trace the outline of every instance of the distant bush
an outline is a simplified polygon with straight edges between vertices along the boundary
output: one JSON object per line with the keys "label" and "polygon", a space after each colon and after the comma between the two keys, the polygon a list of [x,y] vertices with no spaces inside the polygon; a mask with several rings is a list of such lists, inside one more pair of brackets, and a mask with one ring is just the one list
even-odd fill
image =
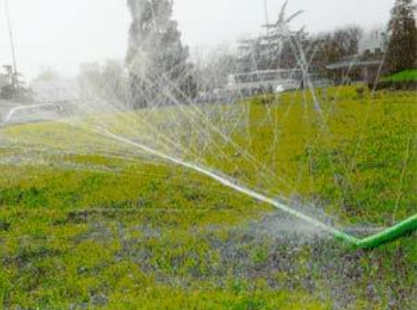
{"label": "distant bush", "polygon": [[253,104],[264,105],[271,105],[277,102],[277,98],[275,95],[271,94],[266,94],[262,95],[256,96],[250,99]]}
{"label": "distant bush", "polygon": [[417,81],[405,81],[401,82],[385,81],[381,81],[377,86],[377,90],[387,89],[390,90],[417,90]]}

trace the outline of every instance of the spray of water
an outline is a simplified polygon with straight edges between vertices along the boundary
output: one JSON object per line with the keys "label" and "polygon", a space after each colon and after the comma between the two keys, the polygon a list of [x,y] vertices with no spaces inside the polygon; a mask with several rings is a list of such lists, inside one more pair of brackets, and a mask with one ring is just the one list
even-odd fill
{"label": "spray of water", "polygon": [[[303,197],[304,192],[310,192],[303,186],[312,169],[311,150],[332,135],[329,123],[334,113],[336,96],[332,105],[324,104],[327,95],[316,87],[318,82],[310,72],[318,46],[305,46],[305,30],[291,31],[289,24],[300,12],[286,18],[284,6],[277,22],[273,25],[267,25],[269,53],[280,56],[285,42],[296,62],[291,70],[254,71],[250,74],[236,75],[234,82],[222,89],[211,89],[211,98],[198,93],[199,85],[196,68],[188,62],[188,51],[181,43],[176,23],[171,20],[172,1],[141,1],[129,0],[128,4],[133,20],[130,32],[130,44],[125,67],[108,70],[104,73],[88,72],[81,77],[81,92],[80,99],[69,104],[45,103],[12,107],[3,120],[4,125],[32,120],[27,116],[39,112],[39,119],[57,121],[61,124],[97,136],[84,142],[91,150],[105,154],[117,154],[129,158],[144,154],[156,161],[178,165],[206,176],[237,192],[252,197],[302,221],[308,225],[356,245],[360,242],[357,238],[343,232],[334,218],[316,211],[326,208],[324,201],[311,202],[311,197]],[[21,137],[19,143],[43,145],[49,149],[57,146],[50,133],[43,135],[37,132],[38,141],[32,135]],[[243,90],[238,86],[252,84],[251,95],[258,91],[257,104],[244,99],[248,96],[247,89]],[[295,156],[306,156],[306,164],[299,164],[293,160]],[[298,88],[298,92],[282,94],[287,88]],[[268,85],[260,83],[269,76],[275,76]],[[293,135],[304,145],[294,145]],[[347,162],[335,154],[336,161]],[[253,66],[259,66],[253,57]],[[74,143],[72,150],[80,146]]]}

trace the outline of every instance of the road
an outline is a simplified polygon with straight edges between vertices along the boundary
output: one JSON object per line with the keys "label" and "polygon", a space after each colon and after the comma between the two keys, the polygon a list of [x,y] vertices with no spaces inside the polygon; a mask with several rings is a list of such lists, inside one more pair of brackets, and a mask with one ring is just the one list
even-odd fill
{"label": "road", "polygon": [[64,115],[63,110],[61,105],[57,104],[47,103],[34,103],[26,104],[17,102],[5,101],[0,101],[0,125],[8,125],[28,123],[61,119]]}

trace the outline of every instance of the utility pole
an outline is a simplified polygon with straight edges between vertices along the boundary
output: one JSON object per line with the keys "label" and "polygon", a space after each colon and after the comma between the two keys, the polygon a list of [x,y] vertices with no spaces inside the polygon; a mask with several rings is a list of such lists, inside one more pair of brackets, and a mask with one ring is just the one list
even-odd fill
{"label": "utility pole", "polygon": [[[268,0],[264,0],[264,9],[265,25],[269,25],[269,13]],[[267,35],[269,35],[269,27],[266,27]]]}
{"label": "utility pole", "polygon": [[264,5],[264,14],[266,29],[267,50],[268,55],[267,56],[267,66],[269,70],[269,68],[271,64],[272,53],[271,46],[270,29],[268,25],[269,25],[269,9],[268,0],[264,0],[263,7]]}
{"label": "utility pole", "polygon": [[13,87],[19,88],[18,87],[18,74],[17,61],[16,54],[15,45],[12,26],[10,15],[9,4],[8,0],[5,0],[5,8],[7,25],[8,29],[9,37],[11,48],[13,64],[13,68],[12,81]]}

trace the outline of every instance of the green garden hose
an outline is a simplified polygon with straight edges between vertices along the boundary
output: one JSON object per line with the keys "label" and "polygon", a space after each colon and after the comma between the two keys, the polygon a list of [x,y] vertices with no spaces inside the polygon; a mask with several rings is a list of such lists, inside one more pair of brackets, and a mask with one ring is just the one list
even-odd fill
{"label": "green garden hose", "polygon": [[354,245],[358,248],[363,249],[370,249],[375,248],[383,244],[391,242],[407,234],[417,230],[417,214],[396,225],[381,232],[360,240]]}

